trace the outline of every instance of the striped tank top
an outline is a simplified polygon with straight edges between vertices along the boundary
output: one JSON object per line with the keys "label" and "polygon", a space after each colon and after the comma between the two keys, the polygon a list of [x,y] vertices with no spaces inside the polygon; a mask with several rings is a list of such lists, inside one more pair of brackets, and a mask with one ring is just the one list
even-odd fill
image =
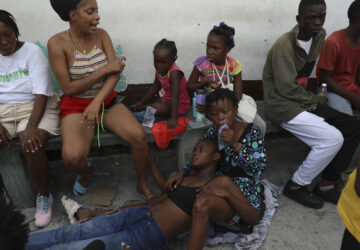
{"label": "striped tank top", "polygon": [[[83,53],[76,50],[73,42],[70,36],[74,51],[74,58],[73,63],[70,68],[69,71],[72,80],[78,80],[86,77],[93,72],[107,64],[108,60],[104,52],[99,48],[95,45],[91,51],[87,53]],[[94,98],[103,86],[106,78],[105,76],[104,78],[100,79],[98,83],[94,84],[91,88],[81,93],[76,94],[75,97],[82,98]]]}

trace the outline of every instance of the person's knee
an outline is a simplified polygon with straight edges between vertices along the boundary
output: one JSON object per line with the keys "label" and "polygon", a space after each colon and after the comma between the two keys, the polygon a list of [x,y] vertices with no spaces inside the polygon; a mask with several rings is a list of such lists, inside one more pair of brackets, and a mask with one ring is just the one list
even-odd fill
{"label": "person's knee", "polygon": [[319,150],[324,151],[328,151],[335,152],[339,151],[343,144],[344,140],[342,133],[336,128],[332,126],[328,127],[330,128],[325,129],[318,134],[317,138],[319,138],[313,143],[315,143],[312,147]]}
{"label": "person's knee", "polygon": [[133,131],[132,130],[131,137],[129,143],[132,147],[143,147],[147,145],[148,139],[146,134],[143,128],[141,127]]}
{"label": "person's knee", "polygon": [[338,150],[342,147],[344,140],[344,138],[342,134],[338,129],[334,128],[329,135],[327,139],[327,144],[337,150]]}
{"label": "person's knee", "polygon": [[67,150],[63,149],[62,154],[62,159],[65,167],[70,171],[75,171],[79,169],[86,159],[87,158],[87,154],[80,152],[79,152],[72,150]]}

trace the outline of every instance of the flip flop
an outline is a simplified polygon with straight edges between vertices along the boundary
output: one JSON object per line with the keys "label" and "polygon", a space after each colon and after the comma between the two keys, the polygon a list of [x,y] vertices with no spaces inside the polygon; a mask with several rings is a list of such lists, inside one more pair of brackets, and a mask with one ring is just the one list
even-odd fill
{"label": "flip flop", "polygon": [[[82,177],[79,175],[77,175],[76,179],[73,186],[73,193],[76,197],[77,196],[83,195],[87,193],[88,188],[83,186],[79,183],[79,179]],[[88,168],[92,167],[92,165],[89,159],[87,159],[88,167]]]}
{"label": "flip flop", "polygon": [[88,189],[87,187],[83,187],[79,182],[78,180],[82,177],[79,174],[76,178],[76,179],[73,186],[73,194],[76,196],[78,196],[86,194]]}

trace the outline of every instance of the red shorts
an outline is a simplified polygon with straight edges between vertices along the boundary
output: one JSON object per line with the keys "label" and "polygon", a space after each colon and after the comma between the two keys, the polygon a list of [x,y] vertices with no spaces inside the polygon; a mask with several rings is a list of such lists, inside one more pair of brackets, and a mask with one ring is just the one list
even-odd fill
{"label": "red shorts", "polygon": [[[74,113],[83,113],[83,112],[91,102],[92,102],[93,98],[87,98],[69,97],[64,95],[61,100],[60,105],[61,115],[61,119],[62,119],[67,115]],[[104,101],[104,106],[106,106],[110,104],[116,95],[117,93],[116,91],[112,91]]]}

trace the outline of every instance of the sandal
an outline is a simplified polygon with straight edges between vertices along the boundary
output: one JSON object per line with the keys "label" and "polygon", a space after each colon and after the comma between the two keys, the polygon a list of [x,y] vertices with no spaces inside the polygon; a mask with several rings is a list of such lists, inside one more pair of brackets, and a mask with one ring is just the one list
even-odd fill
{"label": "sandal", "polygon": [[68,198],[64,195],[61,199],[62,205],[63,205],[68,216],[71,224],[73,224],[77,223],[77,220],[74,215],[81,207],[81,205],[77,203],[77,202],[73,200]]}
{"label": "sandal", "polygon": [[[73,186],[73,193],[76,197],[77,196],[83,195],[87,193],[88,187],[86,187],[82,186],[79,182],[79,179],[82,177],[79,175],[77,175],[76,179]],[[92,165],[89,159],[88,160],[87,158],[88,168],[92,167]]]}
{"label": "sandal", "polygon": [[88,189],[87,187],[83,187],[79,182],[78,180],[82,177],[79,174],[76,178],[76,179],[73,186],[73,194],[76,196],[78,196],[86,194]]}

